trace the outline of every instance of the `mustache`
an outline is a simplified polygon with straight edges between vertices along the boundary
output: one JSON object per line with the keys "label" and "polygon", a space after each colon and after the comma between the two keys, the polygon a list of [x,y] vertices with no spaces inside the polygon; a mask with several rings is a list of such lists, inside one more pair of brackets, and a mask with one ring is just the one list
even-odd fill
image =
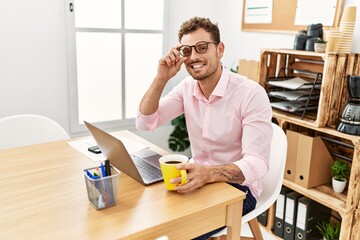
{"label": "mustache", "polygon": [[199,63],[204,62],[202,61],[198,59],[199,60],[193,60],[188,63],[188,65]]}

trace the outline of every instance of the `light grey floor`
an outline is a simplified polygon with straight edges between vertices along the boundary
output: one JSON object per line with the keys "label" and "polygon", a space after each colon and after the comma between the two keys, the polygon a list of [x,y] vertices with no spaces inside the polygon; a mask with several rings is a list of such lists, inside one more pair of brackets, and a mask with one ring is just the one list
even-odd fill
{"label": "light grey floor", "polygon": [[[249,224],[246,224],[242,226],[241,231],[241,236],[250,237],[252,237],[251,231],[248,225]],[[276,240],[277,238],[273,235],[272,234],[267,232],[265,229],[266,228],[261,227],[261,231],[263,235],[264,240]]]}

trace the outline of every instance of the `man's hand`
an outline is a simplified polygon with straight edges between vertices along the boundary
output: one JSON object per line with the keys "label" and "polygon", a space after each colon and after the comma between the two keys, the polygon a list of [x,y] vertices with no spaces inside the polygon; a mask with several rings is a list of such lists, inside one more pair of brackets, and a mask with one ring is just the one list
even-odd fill
{"label": "man's hand", "polygon": [[178,49],[178,48],[182,46],[180,44],[175,47],[169,50],[169,52],[163,57],[159,60],[158,70],[156,79],[157,78],[158,79],[166,82],[176,75],[179,70],[180,70],[181,66],[181,64],[188,58],[186,57],[181,57],[180,53]]}
{"label": "man's hand", "polygon": [[159,60],[158,70],[157,75],[143,97],[140,103],[139,109],[142,114],[149,115],[154,113],[158,108],[159,101],[166,84],[173,76],[175,76],[180,69],[182,63],[188,58],[184,57],[180,57],[180,53],[177,49],[182,45],[178,45],[170,50],[166,55]]}
{"label": "man's hand", "polygon": [[[238,183],[240,184],[244,182],[245,178],[242,172],[239,167],[234,164],[223,165],[215,166],[205,166],[193,163],[184,163],[177,166],[179,170],[183,169],[187,170],[187,176],[188,182],[181,186],[175,186],[174,190],[180,193],[185,193],[190,192],[205,185],[206,184],[214,182],[218,182],[222,181],[225,182]],[[181,177],[171,179],[171,183],[176,184],[181,184]]]}
{"label": "man's hand", "polygon": [[[194,190],[203,186],[208,183],[209,176],[209,172],[207,168],[198,164],[190,163],[185,163],[177,166],[179,170],[183,169],[187,170],[187,176],[188,182],[185,184],[181,186],[175,186],[174,190],[180,193],[184,193],[193,191]],[[176,183],[180,184],[181,182],[181,177],[177,178],[171,179],[171,183]]]}

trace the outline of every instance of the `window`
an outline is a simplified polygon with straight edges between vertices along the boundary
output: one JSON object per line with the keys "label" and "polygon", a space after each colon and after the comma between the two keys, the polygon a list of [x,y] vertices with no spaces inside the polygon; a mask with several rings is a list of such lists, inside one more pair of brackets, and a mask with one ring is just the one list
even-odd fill
{"label": "window", "polygon": [[163,31],[164,7],[164,0],[105,0],[101,1],[89,0],[68,0],[66,4],[67,10],[67,31],[69,82],[70,96],[70,115],[71,129],[72,133],[83,131],[83,121],[97,122],[106,127],[133,127],[134,119],[140,100],[156,74],[157,64],[163,53],[163,43],[164,35]]}

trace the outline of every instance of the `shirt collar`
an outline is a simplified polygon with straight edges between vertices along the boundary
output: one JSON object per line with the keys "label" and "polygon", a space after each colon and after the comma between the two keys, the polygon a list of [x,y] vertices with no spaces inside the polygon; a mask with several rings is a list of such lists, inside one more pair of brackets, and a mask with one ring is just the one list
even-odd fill
{"label": "shirt collar", "polygon": [[[221,97],[223,97],[225,94],[228,84],[230,80],[230,73],[226,70],[223,67],[222,72],[220,79],[212,93],[209,98],[209,101],[216,97],[216,96]],[[196,82],[193,95],[195,97],[198,99],[206,99],[203,95],[198,83],[198,81],[196,81]]]}

